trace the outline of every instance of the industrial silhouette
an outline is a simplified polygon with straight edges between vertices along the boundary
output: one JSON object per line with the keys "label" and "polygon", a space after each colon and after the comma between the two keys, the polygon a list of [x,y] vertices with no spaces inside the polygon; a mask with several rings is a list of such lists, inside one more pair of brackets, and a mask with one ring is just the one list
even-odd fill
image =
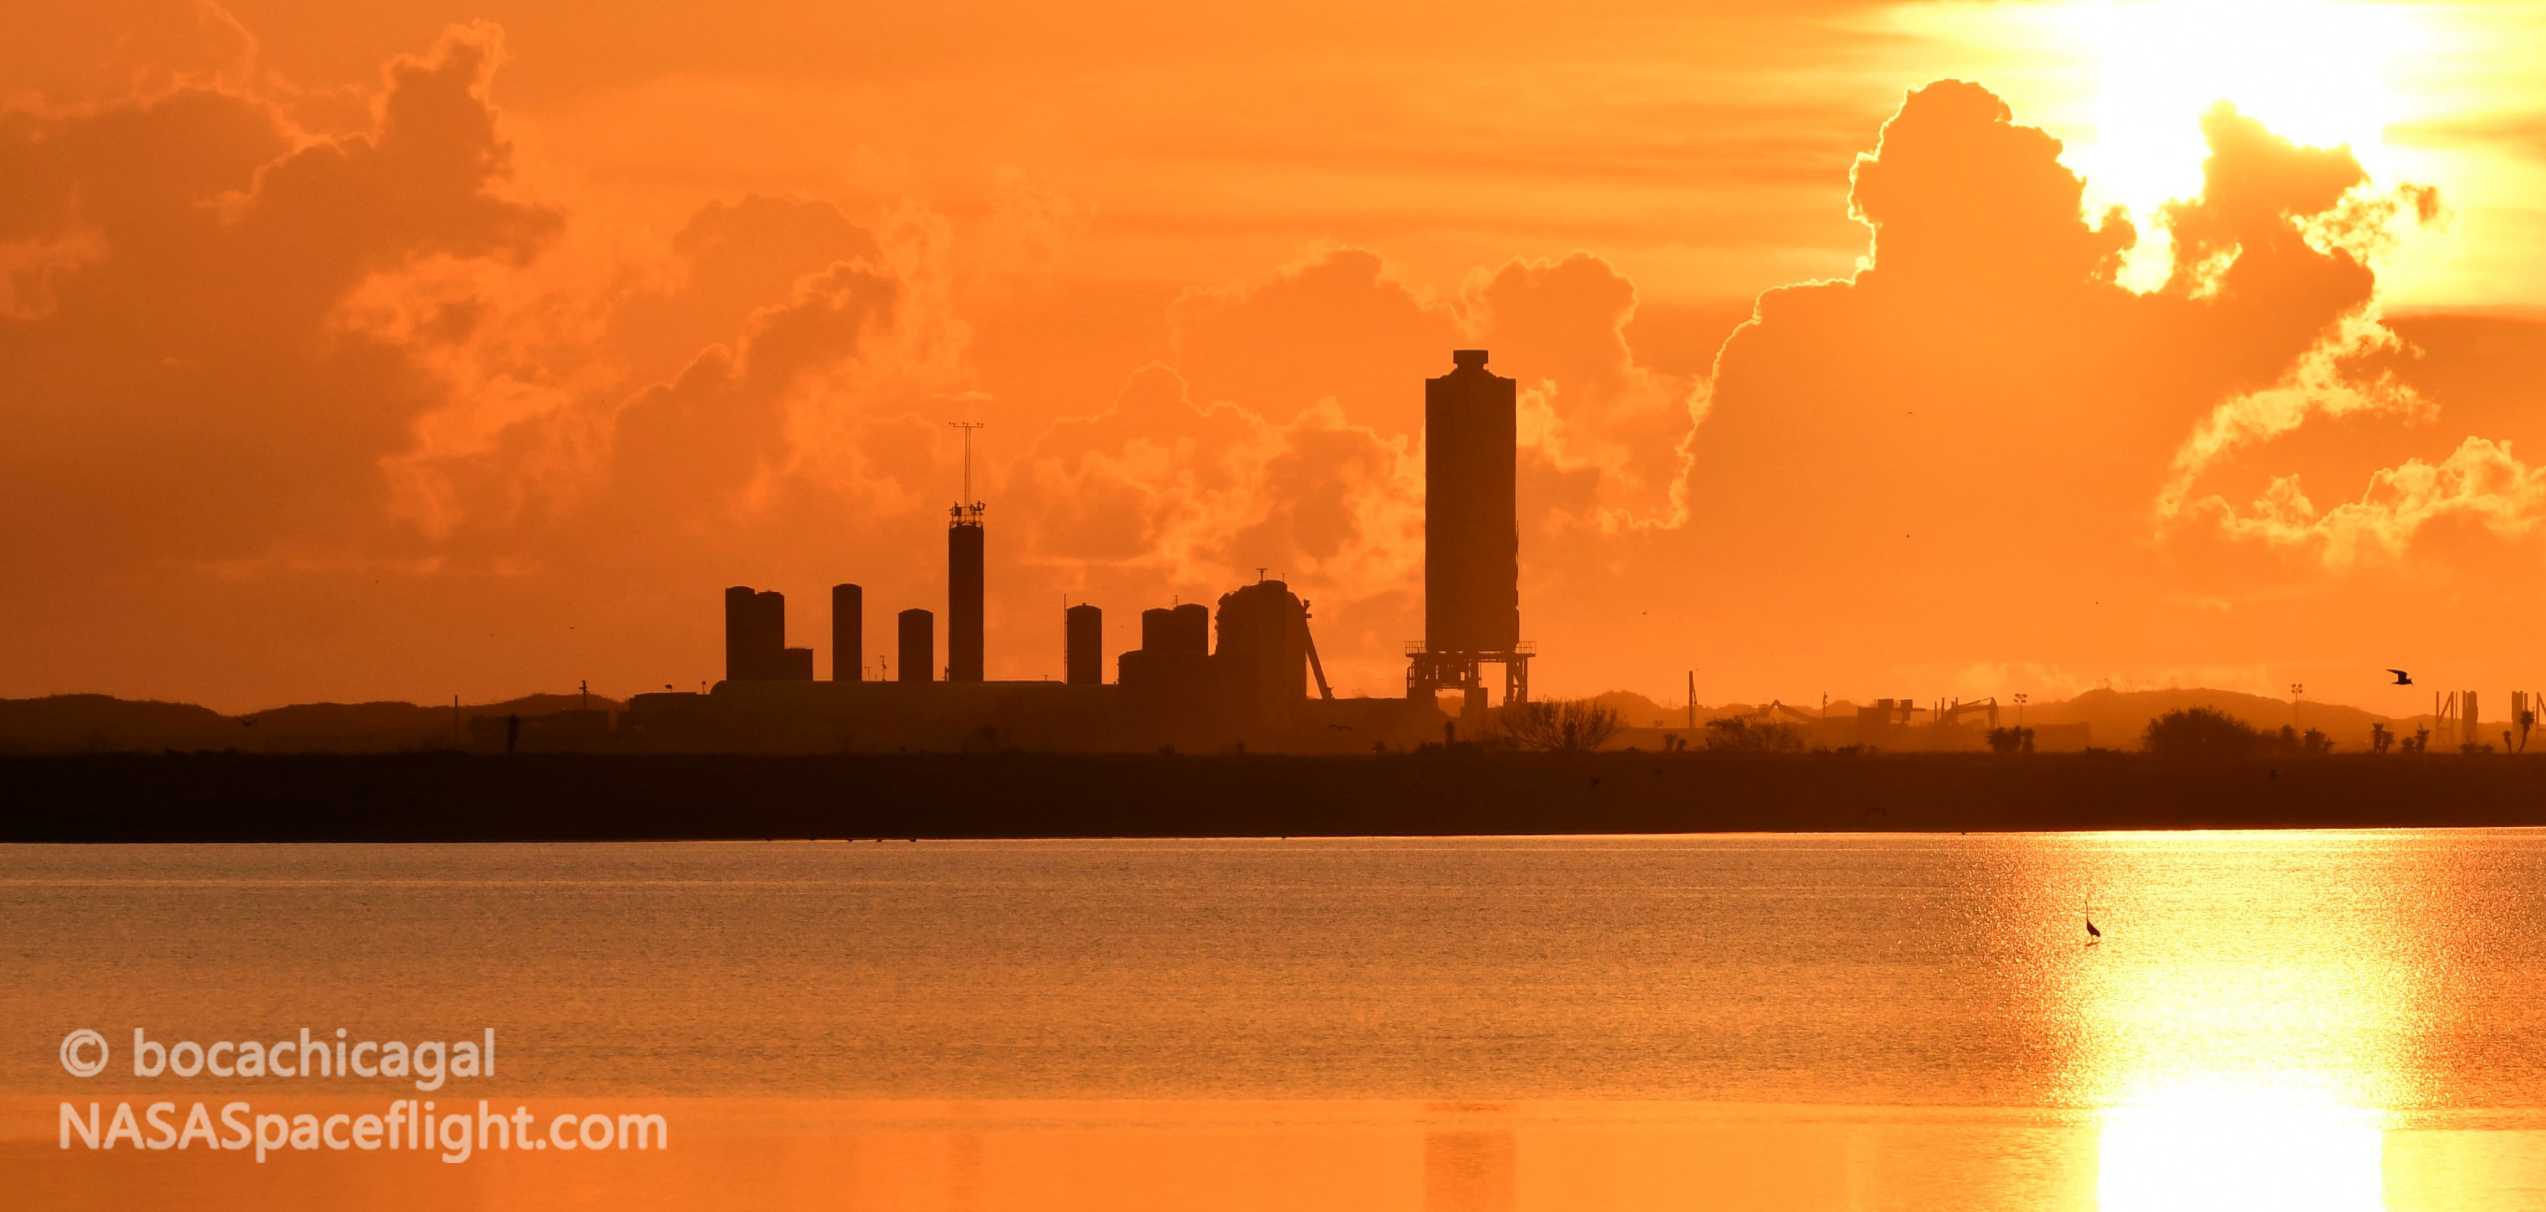
{"label": "industrial silhouette", "polygon": [[1093,685],[1102,683],[1102,610],[1097,606],[1084,603],[1067,607],[1064,612],[1065,680],[1072,685]]}
{"label": "industrial silhouette", "polygon": [[784,597],[775,591],[756,591],[747,586],[733,586],[725,591],[726,635],[726,678],[731,681],[811,681],[813,652],[808,648],[789,648],[784,645]]}
{"label": "industrial silhouette", "polygon": [[[1383,698],[1339,698],[1320,659],[1310,602],[1267,568],[1214,600],[1141,608],[1136,646],[1109,654],[1100,604],[1063,600],[1059,631],[1060,680],[992,681],[986,677],[987,503],[975,495],[970,457],[980,422],[949,421],[964,440],[962,496],[948,508],[945,612],[914,606],[894,614],[891,643],[868,669],[864,587],[848,580],[830,587],[831,679],[816,683],[814,650],[787,644],[784,596],[747,584],[724,590],[725,677],[711,688],[641,694],[571,733],[575,746],[682,751],[867,752],[1004,749],[1097,752],[1380,752],[1484,741],[1524,749],[1599,749],[1614,738],[1621,747],[1775,755],[1819,750],[1992,752],[2010,757],[2088,749],[2088,722],[2034,720],[2003,728],[1997,698],[1822,702],[1818,712],[1773,702],[1699,720],[1692,670],[1681,731],[1659,713],[1622,719],[1614,707],[1530,703],[1533,646],[1521,637],[1517,484],[1517,381],[1491,371],[1486,349],[1455,349],[1449,373],[1426,379],[1423,638],[1407,642],[1404,694]],[[2428,725],[2410,733],[2371,728],[2366,749],[2420,754],[2435,734],[2445,750],[2524,752],[2535,728],[2534,696],[2514,692],[2508,728],[2487,724],[2473,690],[2435,695]],[[2177,712],[2139,738],[2146,749],[2162,754],[2321,753],[2334,747],[2325,731],[2289,727],[2277,736]],[[1501,712],[1489,711],[1488,665],[1502,669]],[[544,726],[535,748],[564,746],[568,732]],[[2414,685],[2409,671],[2393,668],[2394,685]]]}
{"label": "industrial silhouette", "polygon": [[851,583],[834,585],[832,595],[833,680],[852,682],[863,680],[863,637],[862,628],[863,596],[861,586]]}
{"label": "industrial silhouette", "polygon": [[964,434],[964,495],[949,511],[950,521],[947,537],[948,598],[947,628],[948,682],[981,682],[984,675],[984,503],[972,497],[970,463],[972,434],[984,423],[958,420],[949,424]]}
{"label": "industrial silhouette", "polygon": [[898,614],[898,659],[901,671],[899,678],[904,683],[931,681],[934,664],[933,656],[934,622],[931,612],[921,608],[908,608]]}
{"label": "industrial silhouette", "polygon": [[1519,640],[1515,382],[1486,370],[1486,350],[1456,350],[1451,373],[1427,381],[1425,639],[1408,644],[1409,669],[1403,698],[1339,700],[1329,682],[1311,630],[1312,604],[1266,570],[1207,606],[1191,602],[1141,611],[1139,646],[1119,654],[1114,684],[1105,682],[1103,611],[1093,602],[1066,605],[1061,623],[1063,681],[991,682],[985,678],[986,503],[973,494],[970,448],[980,422],[950,421],[964,436],[963,496],[948,510],[944,658],[940,681],[935,613],[915,606],[896,615],[895,677],[866,679],[862,587],[845,581],[831,590],[832,678],[815,684],[811,649],[785,647],[784,597],[774,591],[736,585],[725,592],[726,677],[706,694],[637,694],[626,707],[629,723],[653,745],[689,748],[973,748],[983,744],[1105,750],[1265,748],[1327,750],[1415,747],[1444,734],[1438,694],[1457,693],[1472,736],[1485,732],[1485,664],[1504,668],[1504,702],[1527,701],[1530,648]]}
{"label": "industrial silhouette", "polygon": [[1519,637],[1518,580],[1516,381],[1488,371],[1486,349],[1454,350],[1452,373],[1426,381],[1425,637],[1408,645],[1407,695],[1413,699],[1449,689],[1463,694],[1463,717],[1482,717],[1486,701],[1480,666],[1497,663],[1505,670],[1505,702],[1527,701],[1530,652]]}

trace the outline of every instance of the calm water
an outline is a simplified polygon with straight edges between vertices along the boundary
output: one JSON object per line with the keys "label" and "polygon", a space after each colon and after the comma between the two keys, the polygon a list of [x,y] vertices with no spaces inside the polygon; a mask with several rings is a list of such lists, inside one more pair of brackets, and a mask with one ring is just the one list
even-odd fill
{"label": "calm water", "polygon": [[[34,1191],[39,1206],[336,1204],[953,1208],[2546,1207],[2546,834],[2519,831],[2146,835],[487,847],[0,848],[0,1187]],[[410,1156],[63,1153],[54,1142],[58,1103],[108,1093],[377,1107],[396,1083],[70,1078],[57,1060],[64,1032],[94,1026],[121,1050],[136,1026],[161,1039],[273,1039],[307,1027],[378,1039],[500,1038],[498,1073],[442,1095],[666,1114],[676,1147],[657,1155],[484,1156],[456,1168]]]}

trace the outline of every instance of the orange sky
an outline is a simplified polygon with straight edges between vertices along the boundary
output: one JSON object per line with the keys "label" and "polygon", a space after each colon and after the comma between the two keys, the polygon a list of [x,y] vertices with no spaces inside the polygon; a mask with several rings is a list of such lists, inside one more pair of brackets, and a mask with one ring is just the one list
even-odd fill
{"label": "orange sky", "polygon": [[977,417],[991,537],[990,674],[1057,674],[1063,595],[1103,604],[1117,645],[1143,606],[1214,595],[1267,566],[1313,599],[1320,648],[1345,691],[1392,693],[1420,618],[1420,382],[1473,342],[1523,384],[1523,618],[1542,693],[1675,692],[1693,666],[1702,700],[2072,692],[2097,685],[2205,684],[2414,710],[2422,692],[2380,688],[2384,665],[2492,693],[2546,682],[2521,656],[2539,619],[2546,302],[2538,200],[2546,183],[2546,7],[2414,4],[1676,5],[1044,5],[580,4],[41,3],[0,51],[0,604],[0,696],[90,690],[246,707],[309,699],[495,697],[576,683],[617,694],[717,675],[720,588],[739,581],[787,590],[795,642],[825,643],[824,586],[859,579],[874,615],[943,601],[941,517],[960,476],[950,417]]}

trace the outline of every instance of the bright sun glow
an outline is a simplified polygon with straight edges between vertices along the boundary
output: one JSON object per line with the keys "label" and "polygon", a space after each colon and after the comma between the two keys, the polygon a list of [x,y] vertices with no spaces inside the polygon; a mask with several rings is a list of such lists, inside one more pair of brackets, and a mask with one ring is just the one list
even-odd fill
{"label": "bright sun glow", "polygon": [[2018,103],[2019,120],[2047,126],[2065,142],[2064,161],[2086,178],[2090,210],[2121,206],[2138,222],[2142,244],[2125,271],[2125,280],[2144,290],[2161,282],[2171,254],[2154,219],[2165,202],[2201,192],[2206,148],[2201,119],[2216,104],[2227,102],[2286,138],[2311,146],[2347,146],[2381,186],[2419,179],[2427,163],[2387,142],[2389,129],[2430,118],[2440,83],[2430,78],[2449,50],[2447,9],[2400,4],[2289,0],[2075,0],[2051,6],[1950,6],[1901,19],[1961,59],[1980,56],[1970,68]]}
{"label": "bright sun glow", "polygon": [[2426,21],[2405,7],[2253,0],[2161,0],[2148,3],[2096,3],[2068,5],[2061,18],[2093,75],[2091,131],[2082,134],[2069,159],[2106,199],[2140,210],[2199,191],[2204,150],[2200,119],[2214,104],[2225,100],[2287,138],[2315,146],[2349,146],[2374,170],[2387,160],[2383,132],[2417,108],[2403,79],[2410,65],[2430,48]]}
{"label": "bright sun glow", "polygon": [[2101,1212],[2292,1209],[2328,1212],[2384,1208],[2381,1130],[2374,1114],[2346,1107],[2329,1094],[2278,1085],[2255,1085],[2209,1078],[2152,1091],[2102,1114],[2098,1156],[2098,1195]]}

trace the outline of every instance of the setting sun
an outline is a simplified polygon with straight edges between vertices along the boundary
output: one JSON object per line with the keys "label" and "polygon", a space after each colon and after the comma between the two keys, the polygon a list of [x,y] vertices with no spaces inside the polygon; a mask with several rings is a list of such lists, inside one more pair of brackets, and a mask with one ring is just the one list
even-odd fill
{"label": "setting sun", "polygon": [[2084,3],[2061,6],[2054,17],[2087,67],[2092,97],[2090,124],[2073,142],[2067,159],[2088,178],[2090,192],[2146,216],[2161,202],[2196,195],[2202,186],[2202,116],[2223,102],[2297,143],[2322,147],[2349,147],[2373,175],[2386,180],[2397,167],[2383,137],[2388,126],[2424,116],[2407,80],[2412,65],[2431,50],[2437,36],[2426,13],[2402,5],[2196,0],[2159,0],[2147,3]]}
{"label": "setting sun", "polygon": [[2139,242],[2126,259],[2122,280],[2136,289],[2155,289],[2171,268],[2170,235],[2160,217],[2163,205],[2200,195],[2208,152],[2202,120],[2215,108],[2228,107],[2299,145],[2348,149],[2381,189],[2402,182],[2430,183],[2442,164],[2427,150],[2393,144],[2389,130],[2431,120],[2446,101],[2442,65],[2460,47],[2447,6],[2306,2],[2302,0],[2075,0],[2041,6],[1953,5],[1908,11],[1896,19],[1901,28],[1993,63],[1991,76],[2065,142],[2063,161],[2084,178],[2088,210],[2122,207],[2138,228]]}

